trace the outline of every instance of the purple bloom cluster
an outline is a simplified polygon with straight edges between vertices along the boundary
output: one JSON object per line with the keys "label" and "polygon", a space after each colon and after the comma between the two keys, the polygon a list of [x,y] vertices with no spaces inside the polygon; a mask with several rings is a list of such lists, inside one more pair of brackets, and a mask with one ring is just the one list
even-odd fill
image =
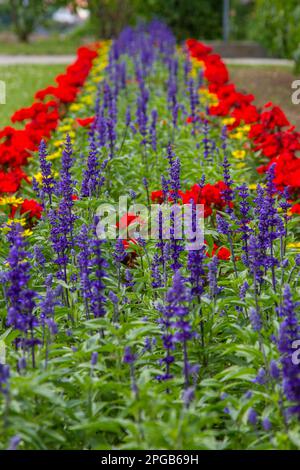
{"label": "purple bloom cluster", "polygon": [[280,316],[284,319],[280,325],[278,343],[278,348],[281,355],[281,359],[283,388],[284,393],[287,399],[291,404],[289,412],[296,415],[300,418],[300,380],[299,365],[294,363],[293,358],[294,349],[293,348],[293,341],[300,341],[300,330],[296,311],[299,305],[299,303],[294,302],[292,296],[290,287],[287,284],[284,289],[283,297],[283,301],[279,309]]}
{"label": "purple bloom cluster", "polygon": [[185,386],[188,386],[189,381],[190,365],[188,361],[187,343],[194,335],[191,325],[188,319],[189,309],[185,304],[190,302],[191,296],[190,291],[186,286],[185,282],[178,270],[174,275],[172,287],[168,291],[166,295],[165,305],[161,306],[158,306],[161,316],[160,322],[163,328],[163,334],[162,336],[163,346],[166,351],[166,355],[161,362],[166,366],[164,374],[157,377],[160,380],[167,380],[173,377],[169,368],[175,359],[173,353],[177,342],[181,343],[183,351],[184,373],[184,378]]}
{"label": "purple bloom cluster", "polygon": [[29,286],[31,277],[30,272],[31,267],[29,260],[31,256],[26,250],[26,243],[23,236],[23,228],[19,225],[15,225],[9,233],[10,250],[7,260],[9,266],[9,270],[6,274],[6,281],[8,285],[6,293],[8,304],[7,324],[15,329],[20,331],[23,337],[18,339],[18,344],[24,348],[31,347],[33,352],[35,345],[40,342],[34,336],[34,329],[38,324],[38,320],[34,313],[36,293]]}
{"label": "purple bloom cluster", "polygon": [[42,188],[40,192],[40,196],[44,199],[44,194],[48,195],[50,207],[52,203],[52,196],[55,190],[55,181],[53,175],[51,162],[47,160],[47,149],[45,141],[42,140],[40,144],[39,151],[40,168],[42,175]]}
{"label": "purple bloom cluster", "polygon": [[2,364],[0,362],[0,392],[6,395],[8,393],[9,387],[10,369],[8,365]]}

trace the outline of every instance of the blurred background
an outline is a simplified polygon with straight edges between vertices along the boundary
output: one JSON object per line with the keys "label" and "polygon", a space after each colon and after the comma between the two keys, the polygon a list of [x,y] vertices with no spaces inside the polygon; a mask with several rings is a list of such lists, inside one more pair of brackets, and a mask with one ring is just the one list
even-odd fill
{"label": "blurred background", "polygon": [[[232,79],[240,89],[247,87],[246,91],[256,93],[258,105],[269,99],[282,105],[292,121],[300,122],[297,109],[290,101],[290,86],[294,73],[300,72],[300,0],[71,0],[0,0],[0,80],[7,73],[12,74],[12,68],[5,70],[5,56],[28,55],[34,56],[73,55],[79,45],[101,38],[111,38],[116,36],[124,26],[158,18],[170,25],[179,42],[191,36],[211,44],[227,61]],[[39,66],[40,77],[37,86],[47,83],[51,74],[50,68]],[[60,71],[62,66],[56,65],[49,59],[54,72]],[[30,78],[27,69],[25,80]],[[282,59],[277,62],[269,59]]]}

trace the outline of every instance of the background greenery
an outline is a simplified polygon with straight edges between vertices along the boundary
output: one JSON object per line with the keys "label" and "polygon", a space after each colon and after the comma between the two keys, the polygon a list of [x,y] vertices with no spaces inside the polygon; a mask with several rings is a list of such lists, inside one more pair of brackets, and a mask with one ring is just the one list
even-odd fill
{"label": "background greenery", "polygon": [[[147,21],[157,17],[163,20],[170,26],[180,41],[189,36],[205,39],[222,39],[222,0],[87,0],[87,6],[90,11],[90,22],[75,28],[64,42],[69,43],[80,37],[93,37],[109,38],[117,35],[126,24],[135,24],[140,21]],[[230,0],[230,40],[254,40],[262,44],[270,54],[279,57],[293,58],[300,61],[300,30],[298,26],[300,18],[300,0]],[[76,0],[29,0],[25,2],[21,0],[5,0],[0,3],[0,30],[10,29],[15,32],[18,38],[24,42],[28,42],[33,32],[39,27],[51,33],[65,33],[69,28],[60,26],[51,19],[53,13],[58,7],[68,5],[76,9]],[[64,50],[65,44],[59,43]],[[42,45],[47,48],[47,41]]]}

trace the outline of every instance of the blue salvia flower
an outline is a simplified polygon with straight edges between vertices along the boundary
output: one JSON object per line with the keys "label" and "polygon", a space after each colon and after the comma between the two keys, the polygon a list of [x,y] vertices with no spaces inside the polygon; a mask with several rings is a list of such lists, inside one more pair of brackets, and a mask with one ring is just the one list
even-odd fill
{"label": "blue salvia flower", "polygon": [[90,277],[90,259],[91,253],[88,227],[84,224],[83,224],[80,232],[76,239],[76,243],[79,249],[77,260],[79,269],[80,277],[80,282],[81,292],[84,300],[86,313],[87,318],[89,318],[89,302],[91,298],[91,289],[92,289]]}
{"label": "blue salvia flower", "polygon": [[196,109],[199,101],[198,100],[197,94],[195,90],[194,81],[192,78],[189,78],[188,83],[188,89],[190,104],[190,114],[192,121],[192,135],[195,135],[195,130],[196,130],[195,126],[196,122]]}
{"label": "blue salvia flower", "polygon": [[135,368],[134,368],[137,357],[132,351],[131,347],[126,345],[124,353],[123,360],[124,363],[130,365],[131,387],[134,393],[136,397],[138,393],[138,389],[135,376]]}
{"label": "blue salvia flower", "polygon": [[57,277],[67,282],[67,267],[69,260],[69,253],[72,243],[70,240],[73,229],[73,223],[70,219],[70,208],[65,199],[62,199],[57,210],[49,210],[48,217],[51,226],[50,233],[50,240],[52,244],[53,250],[56,255],[54,262],[56,263],[59,269]]}
{"label": "blue salvia flower", "polygon": [[262,421],[262,425],[264,430],[266,431],[270,431],[272,429],[272,425],[269,419],[270,418],[265,417]]}
{"label": "blue salvia flower", "polygon": [[32,351],[32,358],[33,366],[35,366],[34,351],[34,346],[40,342],[34,336],[34,329],[38,324],[38,320],[34,313],[36,293],[29,287],[30,279],[30,264],[29,260],[31,255],[26,250],[27,246],[23,236],[23,228],[19,225],[15,225],[9,234],[8,239],[10,243],[10,249],[7,261],[9,269],[6,275],[6,279],[8,286],[6,293],[8,307],[7,324],[22,333],[22,338],[18,339],[17,344],[25,348],[29,347]]}
{"label": "blue salvia flower", "polygon": [[249,193],[246,183],[237,188],[238,194],[240,198],[240,205],[239,203],[241,217],[239,221],[239,231],[241,234],[243,255],[243,261],[247,266],[248,260],[248,242],[251,231],[252,230],[249,228],[250,212]]}
{"label": "blue salvia flower", "polygon": [[42,140],[39,147],[39,155],[40,167],[42,175],[42,192],[48,195],[50,207],[52,203],[52,196],[54,192],[55,185],[55,181],[53,177],[52,167],[51,162],[47,160],[47,155],[48,157],[46,143]]}
{"label": "blue salvia flower", "polygon": [[9,388],[10,369],[8,365],[2,364],[0,362],[0,392],[5,395],[8,393],[9,389]]}
{"label": "blue salvia flower", "polygon": [[205,247],[202,247],[198,250],[190,250],[188,253],[188,262],[187,266],[190,274],[189,279],[192,286],[191,292],[194,297],[200,298],[204,291],[205,274],[204,267],[205,251]]}
{"label": "blue salvia flower", "polygon": [[96,119],[97,127],[98,142],[100,147],[105,147],[107,140],[107,124],[104,112],[104,107],[102,106],[99,111],[99,113]]}
{"label": "blue salvia flower", "polygon": [[[181,342],[183,347],[184,375],[185,384],[187,387],[189,380],[189,374],[190,366],[188,361],[187,348],[187,343],[194,335],[190,324],[187,318],[189,310],[185,303],[190,301],[190,292],[185,283],[179,271],[174,274],[172,286],[166,294],[165,305],[158,305],[157,307],[161,313],[161,317],[160,322],[163,328],[163,332],[162,339],[164,348],[166,352],[165,356],[160,362],[165,365],[165,373],[157,377],[160,380],[167,380],[173,377],[169,368],[174,361],[174,359],[172,352],[175,348],[175,342]],[[174,327],[178,330],[174,334]]]}
{"label": "blue salvia flower", "polygon": [[292,406],[289,407],[289,412],[300,417],[300,382],[299,365],[293,363],[293,342],[300,339],[300,330],[296,310],[299,305],[300,304],[293,301],[290,287],[287,284],[284,289],[282,306],[281,304],[279,311],[280,315],[283,319],[279,329],[278,348],[281,355],[280,362],[281,362],[282,370],[283,390],[286,397]]}
{"label": "blue salvia flower", "polygon": [[211,298],[215,298],[219,291],[217,283],[218,265],[218,258],[214,255],[211,260],[208,264],[208,280]]}
{"label": "blue salvia flower", "polygon": [[174,313],[175,319],[174,326],[176,329],[174,336],[174,341],[181,343],[183,352],[183,359],[184,369],[183,367],[185,389],[189,386],[189,378],[191,370],[192,369],[189,363],[188,356],[188,342],[196,335],[193,331],[192,326],[188,317],[189,315],[189,307],[184,304],[189,303],[191,299],[191,294],[190,289],[187,288],[184,280],[178,270],[173,277],[173,289],[176,290],[176,295],[174,295],[174,290],[171,294],[170,290],[166,296],[166,300],[176,301],[177,304],[174,309]]}
{"label": "blue salvia flower", "polygon": [[129,192],[131,199],[134,200],[137,198],[137,195],[135,191],[131,189],[130,188]]}
{"label": "blue salvia flower", "polygon": [[261,317],[259,312],[255,308],[251,308],[250,313],[250,320],[252,327],[252,328],[255,332],[259,332],[262,330],[262,326],[263,326]]}
{"label": "blue salvia flower", "polygon": [[223,177],[226,188],[222,193],[223,197],[226,202],[226,212],[227,212],[232,215],[233,213],[233,209],[231,208],[233,196],[233,192],[231,188],[233,183],[233,182],[230,175],[230,163],[229,163],[226,155],[224,155],[223,164],[222,162],[223,170]]}
{"label": "blue salvia flower", "polygon": [[257,412],[252,408],[250,408],[248,412],[248,423],[252,425],[252,426],[256,426],[257,422]]}
{"label": "blue salvia flower", "polygon": [[133,287],[135,283],[134,284],[133,277],[133,276],[130,270],[128,269],[126,269],[125,274],[125,286],[128,287]]}
{"label": "blue salvia flower", "polygon": [[264,368],[260,368],[257,375],[253,381],[255,383],[262,385],[266,384],[267,380],[267,376],[266,372]]}
{"label": "blue salvia flower", "polygon": [[37,245],[34,246],[34,250],[35,266],[36,266],[44,268],[45,266],[46,260],[43,252],[41,248]]}
{"label": "blue salvia flower", "polygon": [[18,447],[21,441],[21,437],[17,435],[16,435],[12,437],[9,442],[9,446],[8,446],[7,450],[13,451],[17,450]]}
{"label": "blue salvia flower", "polygon": [[46,294],[44,298],[39,305],[41,313],[40,316],[42,326],[48,325],[51,334],[56,334],[58,331],[57,325],[54,320],[55,310],[55,306],[58,305],[57,297],[57,293],[52,287],[53,278],[52,275],[48,275],[45,282],[46,288]]}
{"label": "blue salvia flower", "polygon": [[212,142],[210,140],[208,136],[209,136],[209,126],[208,121],[206,118],[203,125],[203,136],[202,140],[203,148],[203,156],[205,160],[213,161],[212,160],[210,157],[212,156],[211,147]]}
{"label": "blue salvia flower", "polygon": [[162,287],[163,284],[162,279],[161,273],[159,267],[160,267],[160,263],[159,256],[156,252],[153,257],[153,260],[151,266],[151,274],[152,280],[151,284],[153,288],[157,288]]}
{"label": "blue salvia flower", "polygon": [[100,162],[99,162],[97,149],[95,143],[91,142],[87,162],[87,166],[83,173],[83,177],[81,191],[81,195],[84,197],[99,196],[99,191],[104,182],[104,178],[101,175]]}
{"label": "blue salvia flower", "polygon": [[227,147],[227,137],[228,139],[227,132],[227,127],[226,125],[222,127],[221,138],[221,148],[225,151]]}
{"label": "blue salvia flower", "polygon": [[124,247],[122,239],[117,239],[115,246],[115,250],[113,254],[114,258],[117,262],[117,263],[121,263],[125,258],[126,257],[126,253]]}
{"label": "blue salvia flower", "polygon": [[102,248],[103,241],[98,239],[91,240],[91,270],[93,274],[93,278],[91,280],[91,296],[90,305],[91,311],[95,318],[102,317],[106,315],[105,305],[106,299],[104,295],[105,284],[104,283],[104,279],[106,275],[105,268],[107,267],[107,263],[102,254]]}
{"label": "blue salvia flower", "polygon": [[278,366],[278,364],[275,360],[271,360],[269,365],[269,369],[270,375],[274,380],[278,380],[280,377],[280,370]]}
{"label": "blue salvia flower", "polygon": [[94,367],[97,365],[98,359],[98,352],[96,352],[94,351],[91,356],[91,366]]}
{"label": "blue salvia flower", "polygon": [[156,110],[153,110],[151,114],[152,119],[151,124],[149,130],[150,137],[152,150],[155,152],[157,152],[157,130],[156,132],[158,114]]}
{"label": "blue salvia flower", "polygon": [[241,287],[240,290],[239,295],[241,299],[241,300],[245,300],[246,294],[249,288],[249,285],[247,281],[244,281],[244,282]]}

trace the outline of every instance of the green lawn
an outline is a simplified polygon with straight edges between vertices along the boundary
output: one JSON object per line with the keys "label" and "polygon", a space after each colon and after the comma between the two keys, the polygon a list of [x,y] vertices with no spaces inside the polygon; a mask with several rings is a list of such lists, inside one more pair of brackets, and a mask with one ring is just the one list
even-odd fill
{"label": "green lawn", "polygon": [[84,43],[94,41],[90,38],[83,39],[82,37],[63,37],[58,35],[45,38],[32,38],[29,43],[20,43],[13,37],[1,34],[0,35],[0,54],[19,55],[62,55],[75,54],[77,48]]}
{"label": "green lawn", "polygon": [[9,66],[0,66],[0,79],[6,83],[6,105],[0,105],[0,128],[10,124],[10,116],[19,108],[28,106],[32,104],[34,95],[36,91],[49,85],[54,84],[54,80],[57,74],[62,73],[67,66],[63,65],[11,65]]}

